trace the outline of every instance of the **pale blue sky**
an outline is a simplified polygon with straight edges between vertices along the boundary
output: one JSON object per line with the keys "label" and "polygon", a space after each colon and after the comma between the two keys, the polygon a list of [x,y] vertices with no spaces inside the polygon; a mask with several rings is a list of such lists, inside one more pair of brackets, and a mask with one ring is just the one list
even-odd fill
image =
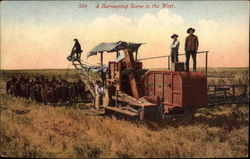
{"label": "pale blue sky", "polygon": [[[233,21],[242,21],[249,13],[249,7],[247,1],[183,1],[144,1],[146,2],[138,1],[96,1],[51,1],[53,2],[47,1],[44,2],[40,1],[12,1],[8,2],[1,2],[1,24],[16,24],[20,23],[30,25],[30,24],[43,25],[76,25],[79,23],[84,23],[90,21],[99,17],[106,17],[114,13],[122,15],[128,17],[137,18],[143,15],[145,12],[153,14],[157,14],[160,9],[95,9],[95,5],[104,3],[109,4],[150,4],[154,3],[159,4],[165,3],[174,4],[176,8],[171,10],[172,12],[181,16],[189,22],[194,23],[203,18],[216,20],[218,22],[229,23]],[[80,3],[84,3],[88,5],[87,9],[79,9],[78,6]]]}
{"label": "pale blue sky", "polygon": [[[0,68],[14,69],[19,68],[64,68],[68,66],[66,58],[73,45],[73,38],[78,38],[84,48],[84,52],[87,52],[100,42],[111,42],[121,40],[136,42],[143,42],[148,43],[140,49],[140,57],[147,57],[165,55],[169,55],[169,44],[172,42],[170,37],[173,33],[177,33],[181,44],[180,48],[180,52],[184,51],[183,45],[188,27],[193,27],[198,31],[194,32],[199,36],[200,42],[199,50],[211,50],[209,65],[213,67],[235,67],[248,66],[249,62],[249,2],[247,1],[156,1],[151,1],[5,1],[1,1],[1,59]],[[126,9],[121,8],[117,9],[109,8],[111,9],[94,8],[98,4],[125,4],[129,5],[136,4],[150,5],[155,4],[162,5],[162,3],[174,4],[176,8],[164,9],[160,8]],[[145,67],[158,67],[157,63],[151,62],[145,62]],[[87,8],[79,8],[79,4],[88,4]],[[94,58],[89,61],[97,62],[98,57]],[[160,67],[166,67],[163,58],[163,65]],[[198,65],[203,67],[202,60]],[[56,63],[53,59],[57,59]]]}

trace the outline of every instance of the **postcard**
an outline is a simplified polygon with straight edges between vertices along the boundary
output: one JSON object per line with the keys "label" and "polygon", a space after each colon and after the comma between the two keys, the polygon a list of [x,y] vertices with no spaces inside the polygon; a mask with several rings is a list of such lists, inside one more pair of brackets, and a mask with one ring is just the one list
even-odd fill
{"label": "postcard", "polygon": [[1,1],[1,8],[0,97],[0,157],[32,158],[185,158],[247,157],[249,141],[249,38],[249,1],[244,0],[232,1],[215,1],[143,0],[139,1],[125,0],[85,0],[81,1]]}

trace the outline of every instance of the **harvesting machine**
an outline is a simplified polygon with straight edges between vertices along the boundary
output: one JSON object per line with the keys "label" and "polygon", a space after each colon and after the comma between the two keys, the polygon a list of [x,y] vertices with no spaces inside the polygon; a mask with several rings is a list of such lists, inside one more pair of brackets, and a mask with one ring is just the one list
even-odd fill
{"label": "harvesting machine", "polygon": [[[201,107],[208,106],[209,102],[207,80],[207,59],[206,62],[206,69],[205,73],[201,72],[188,72],[184,71],[184,63],[176,63],[173,65],[171,70],[151,70],[143,69],[142,64],[137,57],[139,47],[144,43],[131,43],[120,41],[113,43],[101,43],[91,50],[87,55],[87,57],[100,54],[100,66],[89,66],[85,61],[77,60],[70,60],[83,81],[94,99],[95,95],[94,87],[97,79],[93,77],[93,71],[99,73],[99,78],[103,83],[107,93],[106,99],[108,100],[107,104],[103,106],[105,114],[116,113],[123,114],[130,117],[140,118],[141,120],[146,119],[163,119],[170,115],[184,113],[187,111]],[[108,65],[103,65],[103,57],[104,53],[115,53],[117,58],[113,61],[109,61]],[[206,60],[208,51],[205,51],[206,55]]]}

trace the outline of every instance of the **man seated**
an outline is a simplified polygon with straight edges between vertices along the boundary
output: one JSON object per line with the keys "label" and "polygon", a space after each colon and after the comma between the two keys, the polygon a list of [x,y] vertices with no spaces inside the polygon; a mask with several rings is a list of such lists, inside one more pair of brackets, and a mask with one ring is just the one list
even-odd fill
{"label": "man seated", "polygon": [[[81,50],[81,46],[78,40],[76,39],[74,39],[75,43],[72,49],[71,54],[67,59],[71,61],[72,60],[80,60],[81,56],[81,53],[84,51]],[[74,56],[76,53],[76,59]]]}
{"label": "man seated", "polygon": [[122,49],[120,52],[119,50],[119,55],[115,60],[116,64],[117,63],[124,59],[125,57],[124,51]]}

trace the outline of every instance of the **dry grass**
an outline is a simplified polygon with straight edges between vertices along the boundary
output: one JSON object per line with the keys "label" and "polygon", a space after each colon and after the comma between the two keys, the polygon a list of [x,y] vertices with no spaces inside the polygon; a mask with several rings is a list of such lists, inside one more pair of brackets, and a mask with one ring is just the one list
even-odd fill
{"label": "dry grass", "polygon": [[61,158],[130,158],[134,157],[139,158],[162,157],[247,157],[248,155],[249,105],[242,105],[220,106],[222,112],[216,108],[201,108],[193,115],[186,116],[182,118],[171,119],[157,123],[152,122],[130,121],[125,121],[107,117],[99,116],[85,116],[83,110],[77,109],[78,106],[68,107],[55,107],[36,104],[29,100],[21,98],[16,98],[6,94],[3,89],[3,85],[5,81],[1,80],[0,103],[0,110],[1,114],[0,118],[0,153],[5,156],[12,157],[30,157]]}

